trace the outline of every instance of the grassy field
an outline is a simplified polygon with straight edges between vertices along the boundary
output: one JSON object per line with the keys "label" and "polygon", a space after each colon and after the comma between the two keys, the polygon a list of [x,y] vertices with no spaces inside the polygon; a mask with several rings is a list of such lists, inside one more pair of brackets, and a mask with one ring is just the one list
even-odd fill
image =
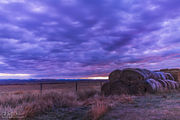
{"label": "grassy field", "polygon": [[110,96],[103,96],[100,92],[100,83],[83,83],[79,84],[77,93],[74,88],[74,84],[70,83],[71,84],[64,84],[44,86],[44,90],[42,94],[39,93],[38,86],[36,90],[34,85],[25,90],[19,86],[10,86],[15,89],[8,93],[8,89],[13,89],[11,88],[7,88],[7,91],[1,92],[0,103],[0,119],[5,120],[9,119],[16,120],[22,119],[23,120],[73,120],[109,120],[179,120],[180,116],[180,92],[176,91],[171,92],[167,93],[149,94],[142,96],[134,96],[124,95],[116,96],[118,95]]}
{"label": "grassy field", "polygon": [[[99,107],[96,106],[94,109],[93,117],[91,116],[87,116],[91,108],[87,107],[78,107],[61,109],[57,109],[50,112],[48,112],[42,115],[37,116],[32,120],[42,120],[46,118],[46,119],[51,120],[49,119],[58,120],[73,120],[71,119],[80,120],[90,120],[92,119],[97,120],[95,119],[104,120],[179,120],[180,116],[180,102],[179,97],[180,99],[180,93],[176,92],[174,93],[158,94],[154,95],[136,96],[115,96],[119,98],[113,99],[113,97],[105,98],[107,99],[111,99],[115,100],[115,101],[107,103],[106,102],[104,106],[108,106],[107,108],[101,106],[100,108],[104,110],[98,110]],[[111,105],[113,103],[116,105]]]}

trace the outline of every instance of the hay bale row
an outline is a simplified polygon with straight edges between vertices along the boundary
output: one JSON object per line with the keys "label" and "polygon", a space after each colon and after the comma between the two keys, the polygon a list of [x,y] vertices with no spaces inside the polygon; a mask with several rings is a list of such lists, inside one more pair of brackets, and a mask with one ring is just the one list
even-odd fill
{"label": "hay bale row", "polygon": [[152,93],[162,91],[174,89],[179,89],[180,86],[178,82],[174,81],[174,80],[173,76],[169,73],[161,72],[156,72],[145,69],[133,68],[125,68],[127,69],[119,70],[115,70],[109,74],[109,82],[104,84],[101,89],[102,91],[105,95],[112,94],[136,94],[148,92]]}
{"label": "hay bale row", "polygon": [[[174,81],[180,82],[180,69],[162,69],[160,70],[161,72],[170,73],[171,77],[172,75],[174,79]],[[170,78],[170,80],[171,80],[171,79]]]}
{"label": "hay bale row", "polygon": [[179,83],[171,80],[161,80],[147,79],[146,82],[147,83],[146,86],[146,92],[154,93],[157,92],[161,92],[169,90],[175,90],[180,88],[180,87]]}
{"label": "hay bale row", "polygon": [[132,68],[128,68],[121,71],[122,80],[121,78],[121,80],[125,83],[129,83],[131,84],[136,83],[140,81],[144,81],[148,79],[152,79],[159,80],[157,79],[164,80],[168,79],[170,80],[174,80],[173,76],[169,73],[159,72],[154,72],[146,69]]}

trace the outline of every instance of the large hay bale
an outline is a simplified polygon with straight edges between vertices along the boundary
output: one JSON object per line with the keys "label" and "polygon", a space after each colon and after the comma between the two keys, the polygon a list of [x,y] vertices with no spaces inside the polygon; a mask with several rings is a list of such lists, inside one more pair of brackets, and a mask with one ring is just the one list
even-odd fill
{"label": "large hay bale", "polygon": [[153,78],[153,74],[155,74],[151,71],[146,69],[142,69],[136,68],[137,70],[141,72],[141,73],[144,77],[144,79],[146,79]]}
{"label": "large hay bale", "polygon": [[147,83],[146,86],[146,91],[152,93],[163,91],[163,87],[160,82],[157,81],[153,79],[147,79],[146,82]]}
{"label": "large hay bale", "polygon": [[156,92],[156,88],[157,88],[155,83],[153,79],[147,79],[146,82],[147,83],[146,86],[146,92],[155,93]]}
{"label": "large hay bale", "polygon": [[128,86],[119,81],[115,81],[117,82],[110,83],[110,87],[111,95],[116,95],[114,94],[118,95],[125,94],[129,94],[130,93],[129,90]]}
{"label": "large hay bale", "polygon": [[121,70],[114,70],[114,71],[110,73],[109,77],[109,81],[112,82],[113,82],[117,81],[121,79]]}
{"label": "large hay bale", "polygon": [[142,72],[140,70],[132,68],[128,68],[123,70],[122,71],[122,77],[121,81],[125,84],[129,85],[136,84],[146,79],[144,74],[142,74]]}
{"label": "large hay bale", "polygon": [[101,88],[101,93],[105,95],[110,95],[111,94],[110,87],[110,83],[108,81],[106,84],[105,82]]}
{"label": "large hay bale", "polygon": [[168,89],[169,90],[173,88],[170,82],[166,80],[163,81],[166,82]]}
{"label": "large hay bale", "polygon": [[129,90],[129,94],[144,94],[146,92],[145,87],[146,83],[145,85],[145,81],[144,81],[130,85],[127,86]]}
{"label": "large hay bale", "polygon": [[170,74],[172,73],[165,73],[166,75],[166,79],[175,81],[174,77]]}
{"label": "large hay bale", "polygon": [[103,85],[101,89],[102,94],[107,95],[116,95],[114,94],[118,95],[125,94],[129,94],[129,90],[127,86],[118,81],[114,82],[110,82],[103,84]]}
{"label": "large hay bale", "polygon": [[158,75],[158,79],[165,80],[166,80],[166,74],[163,72],[156,72]]}
{"label": "large hay bale", "polygon": [[157,80],[160,84],[161,82],[162,87],[166,90],[168,89],[167,83],[163,80]]}
{"label": "large hay bale", "polygon": [[168,81],[171,86],[171,89],[176,89],[176,87],[175,83],[170,80],[165,80]]}

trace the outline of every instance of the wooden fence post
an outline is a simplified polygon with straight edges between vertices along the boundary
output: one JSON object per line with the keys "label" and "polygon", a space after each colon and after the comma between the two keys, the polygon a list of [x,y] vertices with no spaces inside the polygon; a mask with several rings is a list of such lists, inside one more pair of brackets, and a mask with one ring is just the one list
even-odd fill
{"label": "wooden fence post", "polygon": [[42,85],[44,84],[40,83],[40,94],[42,94],[43,86]]}
{"label": "wooden fence post", "polygon": [[102,88],[103,83],[104,82],[100,81],[100,85]]}
{"label": "wooden fence post", "polygon": [[76,91],[77,93],[78,88],[78,84],[77,81],[75,85]]}

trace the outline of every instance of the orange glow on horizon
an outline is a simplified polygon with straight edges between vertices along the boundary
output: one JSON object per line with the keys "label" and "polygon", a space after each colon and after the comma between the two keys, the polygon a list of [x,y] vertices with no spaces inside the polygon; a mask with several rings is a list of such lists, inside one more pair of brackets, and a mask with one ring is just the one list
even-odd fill
{"label": "orange glow on horizon", "polygon": [[108,76],[101,76],[97,77],[92,77],[80,78],[83,79],[108,79]]}
{"label": "orange glow on horizon", "polygon": [[31,75],[29,74],[14,74],[4,73],[0,73],[0,77],[3,77],[1,76],[5,77],[9,76],[14,77],[26,77]]}

